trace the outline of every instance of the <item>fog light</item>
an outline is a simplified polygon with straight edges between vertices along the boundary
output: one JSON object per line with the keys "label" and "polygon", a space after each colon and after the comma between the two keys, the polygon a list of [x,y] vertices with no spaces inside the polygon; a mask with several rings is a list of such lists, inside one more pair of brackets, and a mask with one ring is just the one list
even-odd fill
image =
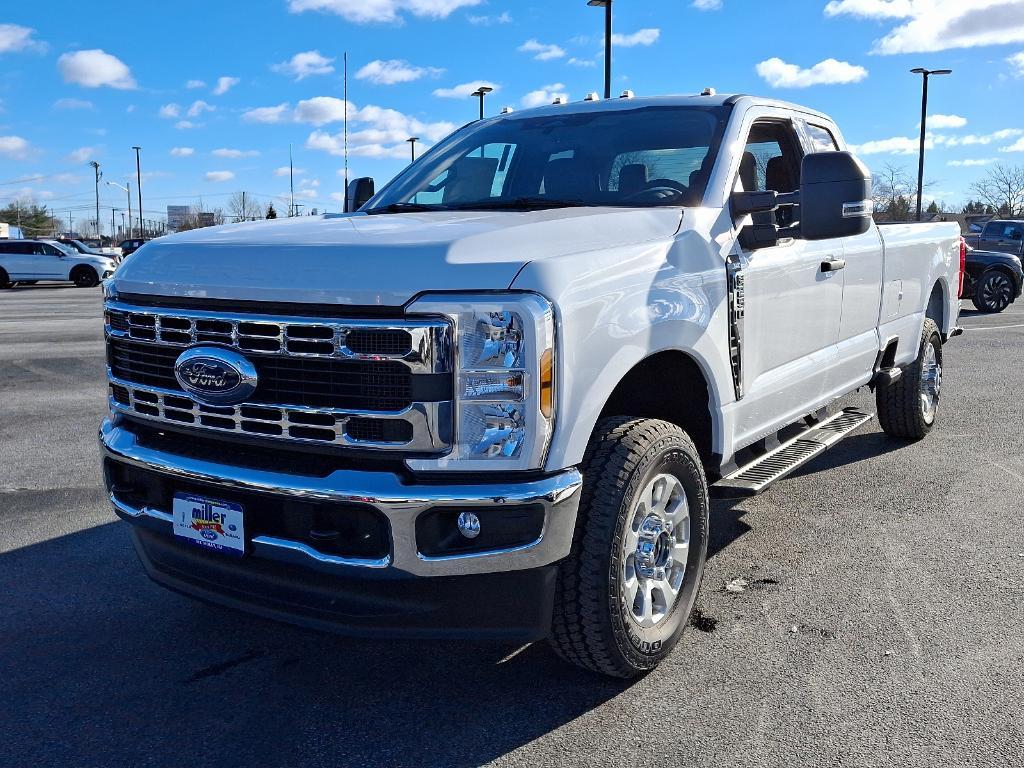
{"label": "fog light", "polygon": [[463,512],[458,515],[457,525],[460,532],[465,538],[472,539],[478,537],[481,531],[481,527],[479,518],[475,513],[469,512]]}

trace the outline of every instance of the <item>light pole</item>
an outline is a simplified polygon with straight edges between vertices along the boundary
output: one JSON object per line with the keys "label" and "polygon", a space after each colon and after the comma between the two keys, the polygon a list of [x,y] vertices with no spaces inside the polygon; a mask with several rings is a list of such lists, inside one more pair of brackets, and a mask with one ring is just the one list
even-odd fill
{"label": "light pole", "polygon": [[926,134],[926,127],[929,79],[930,75],[947,75],[953,72],[949,69],[930,70],[923,68],[916,68],[911,70],[912,73],[922,75],[923,80],[922,93],[922,101],[919,156],[919,161],[917,195],[917,221],[921,221],[923,217],[922,209]]}
{"label": "light pole", "polygon": [[145,231],[143,225],[143,208],[142,201],[141,178],[141,174],[140,155],[141,147],[137,146],[133,146],[132,149],[134,149],[136,154],[137,176],[138,202],[138,206],[140,222],[140,237],[145,237]]}
{"label": "light pole", "polygon": [[484,100],[486,95],[494,90],[492,87],[486,86],[481,86],[475,91],[471,95],[479,98],[479,119],[483,120],[485,115],[484,104]]}
{"label": "light pole", "polygon": [[415,162],[416,157],[415,154],[415,145],[419,138],[420,137],[411,137],[406,140],[410,145],[411,157],[411,162]]}
{"label": "light pole", "polygon": [[597,7],[604,7],[605,13],[605,99],[611,99],[612,46],[612,6],[613,0],[588,0],[588,6]]}
{"label": "light pole", "polygon": [[106,184],[120,189],[126,193],[128,205],[128,224],[129,228],[127,237],[132,238],[132,228],[133,226],[131,208],[130,191],[130,187],[126,186],[122,186],[116,183],[107,180]]}
{"label": "light pole", "polygon": [[103,173],[100,170],[100,164],[96,161],[92,161],[88,164],[94,168],[95,176],[95,181],[96,229],[97,238],[100,238],[99,198],[98,185]]}

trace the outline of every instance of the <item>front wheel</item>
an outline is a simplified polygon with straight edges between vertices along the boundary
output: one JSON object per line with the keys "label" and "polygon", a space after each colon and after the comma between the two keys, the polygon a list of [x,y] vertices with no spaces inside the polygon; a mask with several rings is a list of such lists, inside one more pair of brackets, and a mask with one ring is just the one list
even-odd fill
{"label": "front wheel", "polygon": [[689,437],[678,427],[662,420],[621,418],[603,419],[597,426],[583,463],[584,482],[577,529],[571,554],[560,566],[551,640],[557,654],[576,665],[611,676],[629,678],[650,671],[674,648],[687,624],[699,590],[707,553],[709,508],[707,482],[698,453]]}
{"label": "front wheel", "polygon": [[4,289],[12,287],[13,285],[10,281],[8,273],[0,267],[0,289]]}
{"label": "front wheel", "polygon": [[96,272],[92,268],[83,266],[75,269],[70,276],[75,285],[80,288],[92,288],[99,284],[99,278]]}
{"label": "front wheel", "polygon": [[942,383],[942,341],[937,325],[929,318],[924,321],[918,357],[904,369],[901,377],[892,383],[880,385],[876,391],[876,402],[881,428],[890,436],[914,440],[923,439],[931,430],[937,416]]}
{"label": "front wheel", "polygon": [[1014,296],[1014,286],[1009,276],[1004,272],[998,269],[991,269],[982,275],[977,284],[972,302],[979,311],[990,313],[998,313],[1003,311],[1012,303]]}

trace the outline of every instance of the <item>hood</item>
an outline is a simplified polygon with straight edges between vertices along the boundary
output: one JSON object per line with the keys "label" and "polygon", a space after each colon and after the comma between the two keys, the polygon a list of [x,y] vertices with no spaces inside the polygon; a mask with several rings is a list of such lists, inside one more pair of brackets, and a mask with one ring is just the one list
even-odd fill
{"label": "hood", "polygon": [[113,287],[121,293],[276,302],[400,306],[422,292],[440,290],[500,290],[510,288],[519,271],[530,261],[672,237],[681,225],[681,209],[574,208],[526,212],[442,211],[425,213],[328,215],[236,224],[190,231],[149,241],[120,265]]}

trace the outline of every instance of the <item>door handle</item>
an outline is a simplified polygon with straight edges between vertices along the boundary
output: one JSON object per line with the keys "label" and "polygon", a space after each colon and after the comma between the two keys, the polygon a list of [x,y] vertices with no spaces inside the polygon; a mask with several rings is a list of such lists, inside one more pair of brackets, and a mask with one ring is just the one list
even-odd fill
{"label": "door handle", "polygon": [[846,264],[846,260],[832,258],[821,263],[821,271],[827,273],[832,272],[836,272],[845,268]]}

